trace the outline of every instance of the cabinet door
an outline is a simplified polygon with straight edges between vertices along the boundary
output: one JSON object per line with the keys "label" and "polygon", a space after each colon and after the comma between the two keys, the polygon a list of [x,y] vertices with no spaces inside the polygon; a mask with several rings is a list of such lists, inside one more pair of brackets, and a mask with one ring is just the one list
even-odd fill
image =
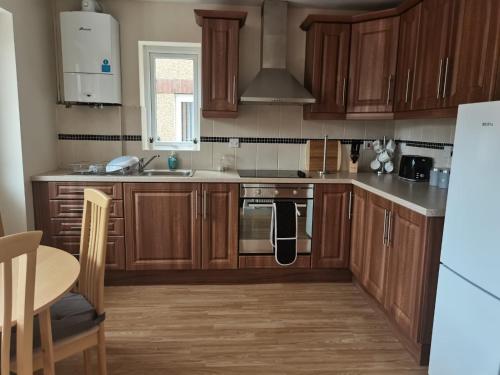
{"label": "cabinet door", "polygon": [[446,106],[456,106],[465,103],[488,101],[493,98],[496,71],[499,57],[498,46],[500,38],[500,4],[498,0],[456,0],[453,31],[451,36],[452,42],[452,53],[447,58],[448,68],[445,72],[445,80],[442,97],[446,99]]}
{"label": "cabinet door", "polygon": [[238,258],[238,217],[239,211],[238,204],[239,186],[236,184],[204,184],[202,187],[203,196],[202,209],[203,222],[202,227],[202,269],[224,269],[237,268]]}
{"label": "cabinet door", "polygon": [[181,183],[124,183],[125,196],[126,246],[126,269],[131,270],[195,269],[200,268],[200,251],[201,223],[199,209],[201,204],[199,197],[200,186],[197,184]]}
{"label": "cabinet door", "polygon": [[358,187],[354,187],[352,197],[351,234],[350,268],[355,277],[359,280],[362,276],[364,254],[365,224],[366,202],[366,192]]}
{"label": "cabinet door", "polygon": [[[217,112],[232,112],[236,113],[237,109],[237,97],[238,64],[239,42],[238,36],[239,32],[239,22],[235,20],[205,18],[203,22],[202,35],[202,82],[203,104],[203,116],[217,115]],[[222,113],[218,116],[224,116]]]}
{"label": "cabinet door", "polygon": [[347,268],[349,264],[350,221],[349,218],[349,202],[351,189],[351,185],[318,184],[315,186],[314,201],[314,220],[312,254],[312,268]]}
{"label": "cabinet door", "polygon": [[362,284],[369,293],[378,301],[383,304],[385,296],[386,290],[387,258],[388,249],[386,242],[388,215],[391,209],[392,204],[387,200],[372,194],[368,194],[367,204],[366,225],[365,249],[362,279]]}
{"label": "cabinet door", "polygon": [[395,84],[395,111],[407,111],[412,109],[412,101],[416,59],[417,45],[420,25],[421,5],[420,3],[403,14],[400,18],[399,47],[398,50],[397,76]]}
{"label": "cabinet door", "polygon": [[314,23],[307,33],[306,52],[306,61],[304,82],[305,86],[318,101],[314,104],[304,106],[304,118],[309,119],[331,119],[342,118],[345,113],[346,103],[350,36],[350,25],[346,24],[320,23]]}
{"label": "cabinet door", "polygon": [[425,217],[398,205],[394,205],[389,226],[389,241],[390,245],[388,267],[386,309],[389,314],[396,322],[404,333],[414,340],[417,340],[420,319],[419,314],[422,299],[423,267],[425,247]]}
{"label": "cabinet door", "polygon": [[421,21],[417,54],[417,60],[414,83],[413,94],[413,109],[420,110],[441,108],[443,105],[442,98],[446,58],[449,54],[449,40],[454,0],[426,0],[422,2],[421,17]]}
{"label": "cabinet door", "polygon": [[399,17],[392,17],[383,19],[354,24],[352,28],[352,37],[350,63],[350,67],[348,112],[393,112],[393,98],[396,69],[399,25]]}

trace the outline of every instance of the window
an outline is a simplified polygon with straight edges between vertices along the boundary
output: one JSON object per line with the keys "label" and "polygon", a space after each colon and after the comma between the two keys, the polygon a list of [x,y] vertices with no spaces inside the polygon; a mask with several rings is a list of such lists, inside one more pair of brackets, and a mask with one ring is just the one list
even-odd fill
{"label": "window", "polygon": [[199,124],[200,102],[199,98],[200,76],[199,67],[201,51],[199,43],[179,43],[139,42],[141,109],[142,132],[144,149],[153,150],[199,150],[199,138],[200,128]]}

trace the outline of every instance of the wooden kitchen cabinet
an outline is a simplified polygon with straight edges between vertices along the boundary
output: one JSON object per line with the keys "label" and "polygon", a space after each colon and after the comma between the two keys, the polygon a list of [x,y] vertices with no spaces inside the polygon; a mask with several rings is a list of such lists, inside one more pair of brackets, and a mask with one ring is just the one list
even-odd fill
{"label": "wooden kitchen cabinet", "polygon": [[244,25],[247,12],[201,10],[195,9],[196,21],[202,28],[202,114],[205,118],[224,117],[237,117],[238,103],[238,75],[239,53],[239,29]]}
{"label": "wooden kitchen cabinet", "polygon": [[418,336],[419,320],[423,281],[422,267],[425,253],[425,217],[398,205],[394,205],[390,213],[388,229],[388,244],[390,248],[388,257],[387,294],[385,305],[388,312],[405,334],[413,340],[417,340]]}
{"label": "wooden kitchen cabinet", "polygon": [[397,75],[395,85],[394,111],[408,111],[412,109],[413,91],[417,52],[417,45],[420,28],[420,21],[422,4],[418,4],[400,16],[399,45],[398,52]]}
{"label": "wooden kitchen cabinet", "polygon": [[350,211],[351,185],[335,184],[316,184],[314,194],[313,235],[312,252],[311,256],[312,268],[348,268],[349,264],[350,230]]}
{"label": "wooden kitchen cabinet", "polygon": [[362,276],[360,282],[364,287],[379,303],[384,304],[386,290],[387,276],[387,256],[388,252],[387,237],[387,221],[392,205],[390,201],[373,194],[367,192],[366,220],[365,247]]}
{"label": "wooden kitchen cabinet", "polygon": [[364,225],[364,238],[363,268],[359,272],[359,243],[351,242],[351,268],[359,283],[377,302],[395,328],[402,342],[421,365],[428,365],[439,267],[441,243],[444,223],[444,218],[426,217],[374,194],[366,192],[365,210],[366,216],[364,223],[355,225],[362,194],[355,190],[353,205],[353,231],[363,231],[358,228]]}
{"label": "wooden kitchen cabinet", "polygon": [[[444,106],[457,106],[461,104],[486,101],[495,99],[495,84],[500,55],[499,51],[500,33],[500,2],[496,0],[455,0],[453,21],[451,37],[451,52],[446,58],[442,96],[444,101]],[[448,71],[445,70],[448,64]]]}
{"label": "wooden kitchen cabinet", "polygon": [[338,23],[325,23],[319,22],[313,23],[307,31],[306,42],[306,55],[304,81],[305,88],[309,90],[316,99],[317,103],[305,105],[303,113],[305,119],[341,119],[345,117],[347,97],[347,86],[349,63],[350,39],[351,25]]}
{"label": "wooden kitchen cabinet", "polygon": [[199,269],[201,265],[201,248],[200,185],[188,183],[124,183],[126,238],[126,270],[157,270],[180,269]]}
{"label": "wooden kitchen cabinet", "polygon": [[399,17],[391,17],[364,22],[352,24],[352,33],[349,76],[347,112],[354,113],[366,112],[370,113],[393,112],[393,100],[396,71],[399,25]]}
{"label": "wooden kitchen cabinet", "polygon": [[202,184],[202,214],[203,218],[202,225],[202,269],[230,269],[237,268],[238,264],[238,218],[239,208],[238,204],[239,192],[239,184]]}
{"label": "wooden kitchen cabinet", "polygon": [[43,231],[42,244],[59,248],[77,256],[80,251],[80,240],[83,209],[83,194],[85,188],[91,188],[98,189],[112,198],[110,206],[110,216],[108,228],[108,240],[106,254],[106,270],[125,270],[125,253],[123,192],[121,183],[95,182],[33,182],[33,199],[35,215],[35,229]]}
{"label": "wooden kitchen cabinet", "polygon": [[361,279],[363,270],[364,251],[365,241],[365,229],[366,231],[365,221],[367,193],[364,190],[354,186],[352,194],[351,234],[350,247],[350,269],[353,275],[359,280]]}
{"label": "wooden kitchen cabinet", "polygon": [[445,72],[446,58],[450,53],[450,43],[449,41],[453,16],[453,6],[456,0],[426,0],[422,2],[420,29],[417,53],[417,59],[413,89],[413,109],[420,110],[434,109],[443,107],[442,100],[444,77]]}

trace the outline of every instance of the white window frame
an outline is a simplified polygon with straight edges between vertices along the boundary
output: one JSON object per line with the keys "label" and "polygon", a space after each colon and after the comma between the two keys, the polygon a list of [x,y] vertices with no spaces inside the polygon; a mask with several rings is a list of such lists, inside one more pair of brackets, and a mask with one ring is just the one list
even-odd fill
{"label": "white window frame", "polygon": [[[201,43],[193,43],[161,42],[142,41],[138,41],[139,51],[140,104],[141,110],[142,140],[143,150],[160,150],[199,151],[200,147],[200,101],[201,95],[200,91],[201,83]],[[166,55],[173,58],[191,59],[193,62],[194,79],[193,80],[193,139],[186,142],[163,142],[158,140],[156,134],[156,101],[152,99],[152,93],[156,92],[155,87],[154,67],[155,57],[160,57]]]}

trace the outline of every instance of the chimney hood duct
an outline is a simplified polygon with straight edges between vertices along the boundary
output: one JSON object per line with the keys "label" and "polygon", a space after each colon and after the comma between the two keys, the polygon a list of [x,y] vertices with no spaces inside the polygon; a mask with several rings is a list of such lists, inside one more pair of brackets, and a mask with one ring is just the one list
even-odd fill
{"label": "chimney hood duct", "polygon": [[241,97],[241,102],[282,103],[301,104],[316,103],[315,98],[286,70],[287,22],[287,2],[279,0],[265,0],[262,9],[262,31],[261,54],[261,70],[249,85]]}

